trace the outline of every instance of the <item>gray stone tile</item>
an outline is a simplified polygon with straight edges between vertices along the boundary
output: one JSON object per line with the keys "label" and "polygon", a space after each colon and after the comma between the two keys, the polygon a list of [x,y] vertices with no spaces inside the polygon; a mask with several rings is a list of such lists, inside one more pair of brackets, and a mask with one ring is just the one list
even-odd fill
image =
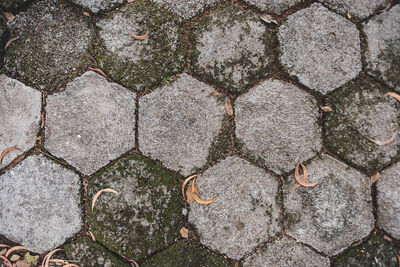
{"label": "gray stone tile", "polygon": [[318,254],[309,248],[301,244],[286,237],[283,236],[278,238],[271,243],[266,244],[252,255],[244,260],[243,265],[245,267],[283,266],[290,267],[296,267],[300,266],[305,267],[317,267],[330,266],[330,262],[329,259]]}
{"label": "gray stone tile", "polygon": [[102,76],[90,70],[67,85],[66,91],[48,96],[46,110],[46,134],[45,147],[55,156],[62,158],[85,174],[89,175],[130,149],[135,147],[135,105],[136,94],[117,84],[109,82]]}
{"label": "gray stone tile", "polygon": [[319,182],[315,187],[302,187],[295,189],[290,188],[297,183],[293,176],[288,177],[288,182],[284,187],[285,231],[297,240],[310,245],[319,251],[323,252],[329,256],[332,256],[342,251],[348,247],[353,243],[365,237],[370,233],[374,226],[374,218],[372,212],[372,204],[369,178],[339,161],[326,155],[321,158],[313,161],[307,166],[309,174],[308,182]]}
{"label": "gray stone tile", "polygon": [[14,20],[8,23],[8,27],[10,31],[10,36],[15,37],[21,37],[21,39],[15,41],[5,50],[5,68],[7,71],[39,86],[45,90],[51,91],[60,88],[77,76],[78,71],[85,69],[85,60],[81,55],[85,53],[89,45],[91,36],[91,32],[83,16],[76,13],[69,6],[64,4],[61,8],[59,1],[53,0],[46,0],[38,2],[25,11],[18,14]]}
{"label": "gray stone tile", "polygon": [[361,61],[359,32],[354,24],[341,16],[331,12],[320,4],[316,3],[307,8],[299,11],[289,16],[285,22],[280,26],[278,36],[279,38],[281,51],[280,60],[287,72],[291,75],[297,77],[302,84],[323,94],[325,94],[344,84],[350,80],[356,77],[361,70]]}
{"label": "gray stone tile", "polygon": [[41,155],[34,155],[25,159],[17,165],[0,176],[0,224],[1,226],[0,233],[12,241],[21,244],[31,251],[42,253],[51,250],[65,242],[65,240],[80,231],[82,222],[82,214],[80,204],[80,180],[78,175],[47,158]]}
{"label": "gray stone tile", "polygon": [[321,0],[321,2],[325,4],[337,12],[347,16],[348,12],[353,18],[353,16],[359,19],[365,18],[371,15],[376,11],[385,7],[386,7],[390,0],[367,0],[369,1],[361,0]]}
{"label": "gray stone tile", "polygon": [[158,4],[163,7],[180,16],[185,19],[188,19],[198,14],[208,8],[218,3],[218,0],[187,0],[183,1],[179,0],[149,0],[152,2]]}
{"label": "gray stone tile", "polygon": [[400,79],[398,74],[400,73],[400,5],[396,5],[392,9],[372,18],[372,19],[363,24],[363,31],[365,32],[368,46],[367,47],[365,56],[368,63],[368,72],[378,78],[382,79],[391,86],[392,86],[400,91]]}
{"label": "gray stone tile", "polygon": [[116,6],[125,2],[124,0],[70,0],[76,4],[80,5],[94,13],[103,12],[111,9]]}
{"label": "gray stone tile", "polygon": [[[41,93],[27,86],[16,80],[9,78],[4,75],[0,75],[0,130],[0,150],[2,151],[9,147],[16,147],[24,151],[27,151],[35,145],[35,139],[39,131],[40,124],[41,104]],[[11,151],[4,156],[1,167],[0,168],[5,166],[11,162],[21,152]]]}
{"label": "gray stone tile", "polygon": [[261,243],[266,241],[280,230],[279,223],[280,208],[277,202],[278,186],[277,179],[259,168],[236,156],[230,156],[207,170],[197,178],[196,183],[200,191],[200,198],[209,200],[218,194],[216,201],[209,205],[204,205],[191,202],[188,220],[195,228],[199,236],[201,243],[234,259],[239,259],[249,252]]}
{"label": "gray stone tile", "polygon": [[187,176],[197,168],[199,168],[206,164],[209,151],[211,145],[222,125],[225,111],[224,110],[223,101],[219,101],[214,97],[208,95],[214,91],[213,88],[195,79],[187,74],[182,74],[178,79],[169,85],[166,85],[140,98],[139,105],[139,148],[145,155],[159,160],[168,168],[178,171]]}
{"label": "gray stone tile", "polygon": [[301,3],[303,1],[301,0],[245,0],[243,1],[247,3],[255,6],[262,11],[279,15],[283,13],[297,4]]}
{"label": "gray stone tile", "polygon": [[2,0],[0,3],[0,8],[6,10],[13,11],[20,8],[30,2],[32,1],[30,0]]}
{"label": "gray stone tile", "polygon": [[191,34],[191,38],[194,45],[194,50],[191,55],[192,67],[195,74],[202,76],[208,81],[232,92],[239,93],[249,86],[253,85],[266,74],[271,72],[274,58],[273,54],[272,35],[268,28],[259,18],[256,14],[235,5],[225,5],[205,17],[194,23]]}

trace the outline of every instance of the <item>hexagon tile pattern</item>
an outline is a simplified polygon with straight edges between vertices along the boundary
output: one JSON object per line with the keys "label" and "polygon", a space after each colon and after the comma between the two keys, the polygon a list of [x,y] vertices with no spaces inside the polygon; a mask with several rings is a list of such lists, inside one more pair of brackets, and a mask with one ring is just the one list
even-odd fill
{"label": "hexagon tile pattern", "polygon": [[46,136],[45,147],[56,156],[62,158],[85,174],[90,174],[135,146],[135,124],[136,94],[117,84],[108,82],[104,77],[90,70],[67,85],[66,90],[61,93],[48,96],[46,110]]}
{"label": "hexagon tile pattern", "polygon": [[359,33],[355,25],[341,16],[331,12],[320,4],[316,3],[307,8],[299,11],[289,16],[285,22],[280,26],[278,35],[281,49],[281,53],[280,60],[287,72],[291,75],[297,77],[302,84],[323,94],[325,94],[339,87],[357,76],[361,69],[361,65],[360,42]]}
{"label": "hexagon tile pattern", "polygon": [[232,92],[239,93],[249,86],[253,85],[264,76],[272,70],[273,59],[272,34],[258,16],[249,10],[245,10],[233,5],[229,6],[225,5],[205,17],[194,23],[191,36],[194,46],[191,57],[193,72],[197,75],[202,76],[211,83],[215,84]]}
{"label": "hexagon tile pattern", "polygon": [[322,149],[321,130],[319,124],[319,114],[316,100],[310,95],[294,85],[277,80],[267,80],[244,94],[238,97],[235,103],[236,117],[236,136],[243,152],[260,163],[265,165],[276,173],[281,174],[289,171],[294,168],[298,161],[305,161],[316,155]]}
{"label": "hexagon tile pattern", "polygon": [[369,1],[361,0],[321,0],[321,2],[325,4],[334,10],[344,15],[348,16],[348,13],[351,17],[356,16],[359,20],[367,17],[371,15],[376,11],[380,9],[385,8],[389,2],[389,0],[367,0]]}
{"label": "hexagon tile pattern", "polygon": [[[0,75],[0,130],[0,150],[10,147],[16,147],[24,151],[27,151],[35,145],[35,138],[39,131],[40,116],[41,108],[41,93],[27,86],[16,80],[9,78],[4,75]],[[4,156],[1,167],[10,163],[20,152],[15,151],[11,151]]]}
{"label": "hexagon tile pattern", "polygon": [[185,19],[188,19],[194,16],[208,8],[218,3],[218,0],[184,0],[186,1],[178,0],[149,0],[152,2],[160,5],[174,13],[177,14]]}
{"label": "hexagon tile pattern", "polygon": [[296,184],[294,177],[290,176],[288,185],[284,187],[284,203],[286,212],[285,217],[286,232],[297,240],[310,245],[314,248],[330,256],[332,256],[342,251],[355,242],[365,237],[370,233],[374,226],[374,218],[372,212],[372,203],[369,177],[365,176],[341,162],[327,155],[322,158],[314,160],[307,166],[309,173],[309,182],[319,182],[315,187],[301,187],[294,190],[289,188]]}
{"label": "hexagon tile pattern", "polygon": [[281,14],[292,7],[302,2],[302,0],[244,0],[244,2],[246,2],[251,5],[255,6],[262,11],[269,12],[267,13]]}
{"label": "hexagon tile pattern", "polygon": [[146,155],[153,158],[158,159],[168,168],[179,171],[186,176],[190,174],[194,169],[199,168],[206,164],[209,150],[213,140],[217,135],[222,125],[224,110],[223,104],[218,102],[216,98],[208,95],[214,91],[213,88],[195,79],[187,74],[183,74],[171,84],[159,88],[151,93],[140,98],[139,103],[139,148]]}
{"label": "hexagon tile pattern", "polygon": [[71,237],[81,230],[82,218],[80,203],[80,179],[78,175],[47,158],[41,155],[34,155],[27,158],[21,162],[12,169],[0,176],[0,233],[9,239],[19,243],[31,251],[42,253],[51,250],[65,242],[67,238]]}
{"label": "hexagon tile pattern", "polygon": [[205,172],[197,178],[196,183],[200,191],[200,198],[209,200],[218,194],[218,198],[210,205],[201,205],[197,203],[191,203],[188,220],[196,228],[201,243],[234,259],[239,259],[249,252],[261,243],[266,241],[280,230],[279,223],[280,208],[277,202],[278,182],[274,177],[257,167],[236,156],[230,156],[205,171]]}

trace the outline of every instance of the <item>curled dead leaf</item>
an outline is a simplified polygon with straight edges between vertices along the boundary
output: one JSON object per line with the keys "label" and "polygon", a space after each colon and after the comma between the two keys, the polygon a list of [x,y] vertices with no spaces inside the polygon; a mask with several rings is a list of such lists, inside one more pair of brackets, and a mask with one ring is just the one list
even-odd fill
{"label": "curled dead leaf", "polygon": [[127,3],[131,3],[135,1],[136,0],[127,0]]}
{"label": "curled dead leaf", "polygon": [[383,238],[388,241],[391,242],[392,240],[392,238],[391,238],[386,235],[384,235]]}
{"label": "curled dead leaf", "polygon": [[7,248],[11,246],[4,244],[0,244],[0,248],[2,248],[6,247]]}
{"label": "curled dead leaf", "polygon": [[[195,184],[194,189],[193,189],[192,185],[191,187],[190,185],[186,191],[186,194],[187,202],[190,203],[194,201],[195,201],[193,195],[197,195],[199,194],[199,190],[197,186]],[[194,190],[195,190],[196,191],[191,191]]]}
{"label": "curled dead leaf", "polygon": [[210,93],[209,96],[216,96],[220,95],[220,93],[216,91],[214,91]]}
{"label": "curled dead leaf", "polygon": [[20,250],[27,250],[25,247],[21,246],[15,246],[13,247],[12,247],[9,249],[5,255],[5,257],[8,257],[12,252]]}
{"label": "curled dead leaf", "polygon": [[185,188],[188,182],[192,179],[196,177],[198,175],[192,175],[185,179],[182,185],[182,196],[185,201]]}
{"label": "curled dead leaf", "polygon": [[15,254],[10,257],[10,261],[14,262],[20,259],[20,256],[17,254]]}
{"label": "curled dead leaf", "polygon": [[331,107],[327,106],[322,106],[324,107],[320,107],[322,111],[327,112],[332,112],[333,110]]}
{"label": "curled dead leaf", "polygon": [[11,44],[13,42],[21,38],[19,37],[16,37],[12,38],[8,41],[7,42],[5,45],[4,50],[6,50]]}
{"label": "curled dead leaf", "polygon": [[1,154],[0,157],[0,164],[1,164],[4,157],[8,152],[13,151],[18,151],[23,153],[24,152],[20,149],[15,147],[11,147],[4,149]]}
{"label": "curled dead leaf", "polygon": [[92,55],[88,54],[82,54],[81,57],[86,57],[92,61],[95,66],[97,66],[97,63],[95,59]]}
{"label": "curled dead leaf", "polygon": [[[197,194],[193,194],[193,197],[196,202],[200,204],[208,205],[212,203],[216,200],[218,196],[215,196],[213,199],[207,200],[200,199]],[[195,185],[196,187],[195,182],[196,178],[195,178],[192,183],[191,188],[192,186],[192,192],[195,192]]]}
{"label": "curled dead leaf", "polygon": [[[302,164],[303,163],[298,162],[295,169],[295,178],[299,185],[307,187],[312,187],[316,185],[319,182],[311,183],[306,182],[308,177],[308,171],[307,167]],[[299,165],[301,165],[303,170],[303,178],[300,177],[299,172]]]}
{"label": "curled dead leaf", "polygon": [[91,238],[94,243],[96,240],[94,235],[91,231],[87,231],[87,233]]}
{"label": "curled dead leaf", "polygon": [[15,15],[10,12],[6,12],[5,11],[4,16],[8,21],[13,21],[15,19]]}
{"label": "curled dead leaf", "polygon": [[348,11],[346,14],[349,20],[350,19],[351,19],[352,16],[351,15]]}
{"label": "curled dead leaf", "polygon": [[149,38],[149,32],[146,33],[146,34],[138,36],[139,35],[135,35],[131,33],[129,33],[130,36],[137,40],[144,40],[148,38]]}
{"label": "curled dead leaf", "polygon": [[51,251],[47,254],[46,255],[43,260],[42,263],[41,267],[49,267],[49,263],[51,258],[57,251],[61,251],[63,249],[55,249]]}
{"label": "curled dead leaf", "polygon": [[98,68],[88,67],[88,69],[99,73],[100,74],[105,77],[107,77],[105,73],[100,69]]}
{"label": "curled dead leaf", "polygon": [[0,259],[2,259],[4,264],[6,264],[7,267],[12,267],[12,266],[11,262],[5,257],[6,256],[0,255]]}
{"label": "curled dead leaf", "polygon": [[272,18],[269,14],[263,14],[259,16],[261,20],[263,20],[265,22],[270,24],[271,23],[276,23],[274,24],[278,25],[277,21]]}
{"label": "curled dead leaf", "polygon": [[398,133],[398,131],[396,130],[389,139],[388,139],[384,141],[380,141],[368,138],[367,139],[379,146],[382,146],[390,144],[395,141]]}
{"label": "curled dead leaf", "polygon": [[229,100],[230,99],[226,100],[224,105],[225,109],[225,111],[228,115],[232,116],[233,114],[233,110],[231,101]]}
{"label": "curled dead leaf", "polygon": [[82,15],[89,17],[90,17],[90,13],[86,11],[85,11],[81,13],[84,14]]}
{"label": "curled dead leaf", "polygon": [[370,180],[371,184],[371,185],[378,181],[378,180],[380,177],[381,176],[379,172],[376,172],[375,174],[371,176],[371,182]]}
{"label": "curled dead leaf", "polygon": [[44,112],[42,112],[41,117],[41,130],[44,126],[45,122],[45,116]]}
{"label": "curled dead leaf", "polygon": [[188,234],[189,232],[187,228],[183,227],[180,229],[180,233],[183,238],[187,239],[188,238]]}
{"label": "curled dead leaf", "polygon": [[119,196],[118,192],[113,189],[109,188],[104,188],[106,189],[103,189],[97,192],[93,198],[92,203],[92,204],[91,208],[93,212],[93,210],[95,203],[100,195],[105,192],[108,192],[116,194],[118,196]]}
{"label": "curled dead leaf", "polygon": [[398,93],[393,92],[389,92],[384,95],[387,95],[394,97],[396,100],[400,101],[400,95],[396,94]]}
{"label": "curled dead leaf", "polygon": [[80,267],[78,265],[69,263],[65,265],[62,266],[65,267]]}

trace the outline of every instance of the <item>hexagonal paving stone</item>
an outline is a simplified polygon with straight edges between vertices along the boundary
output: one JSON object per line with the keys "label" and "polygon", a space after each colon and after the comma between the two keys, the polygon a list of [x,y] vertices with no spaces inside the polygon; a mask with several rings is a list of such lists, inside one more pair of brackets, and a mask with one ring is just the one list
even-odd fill
{"label": "hexagonal paving stone", "polygon": [[316,100],[310,95],[294,85],[277,80],[267,80],[262,83],[245,94],[238,97],[235,103],[236,117],[236,135],[240,150],[253,159],[265,165],[276,173],[281,174],[289,171],[294,168],[298,161],[305,161],[316,155],[322,147],[321,132],[319,124],[319,114]]}
{"label": "hexagonal paving stone", "polygon": [[381,237],[373,235],[369,239],[363,243],[355,247],[351,248],[345,253],[334,259],[332,266],[338,267],[342,266],[363,267],[367,266],[376,267],[398,267],[398,261],[396,255],[398,253],[398,249],[392,244]]}
{"label": "hexagonal paving stone", "polygon": [[296,5],[302,2],[302,0],[244,0],[244,2],[246,2],[251,5],[255,6],[262,11],[265,11],[269,13],[280,14],[281,14]]}
{"label": "hexagonal paving stone", "polygon": [[131,155],[117,161],[112,165],[89,181],[88,190],[89,197],[92,199],[95,193],[104,188],[111,188],[117,191],[121,197],[111,193],[103,193],[96,202],[93,212],[89,209],[88,220],[89,228],[98,242],[117,253],[136,260],[140,260],[145,256],[161,249],[174,240],[179,234],[179,230],[183,223],[180,187],[178,180],[172,173],[164,169],[157,162],[135,155]]}
{"label": "hexagonal paving stone", "polygon": [[313,187],[302,187],[295,189],[290,189],[293,185],[297,184],[293,176],[288,177],[289,183],[284,189],[284,205],[286,212],[285,224],[287,233],[299,241],[306,243],[310,245],[319,251],[323,252],[330,256],[334,255],[342,251],[353,243],[367,236],[374,227],[374,218],[372,212],[372,204],[369,177],[365,176],[341,162],[327,155],[322,158],[317,159],[307,166],[309,173],[308,183],[319,181],[317,185]]}
{"label": "hexagonal paving stone", "polygon": [[112,8],[125,2],[124,0],[70,0],[76,4],[80,5],[94,13],[96,13],[106,11],[112,9]]}
{"label": "hexagonal paving stone", "polygon": [[400,120],[398,116],[400,105],[395,99],[389,96],[384,96],[388,89],[383,87],[372,79],[365,76],[360,76],[360,78],[348,84],[339,90],[334,92],[327,97],[326,104],[334,109],[334,112],[326,113],[325,130],[326,145],[329,150],[341,158],[369,172],[373,171],[387,164],[399,154],[399,149],[397,145],[400,141],[398,140],[388,145],[382,146],[378,146],[367,139],[369,138],[381,141],[388,139],[394,132],[400,128]]}
{"label": "hexagonal paving stone", "polygon": [[59,1],[45,0],[37,3],[32,6],[26,11],[19,13],[14,20],[8,23],[10,31],[10,36],[18,36],[22,38],[15,41],[7,48],[5,55],[5,69],[11,73],[37,85],[46,90],[51,91],[59,88],[65,85],[69,81],[76,77],[79,71],[84,69],[86,59],[80,55],[85,54],[88,47],[91,36],[91,32],[82,16],[77,14],[65,2],[61,7]]}
{"label": "hexagonal paving stone", "polygon": [[47,158],[41,155],[34,155],[25,159],[13,168],[0,176],[0,224],[1,226],[0,233],[12,241],[19,243],[27,248],[28,250],[40,253],[53,249],[66,241],[66,239],[80,231],[82,222],[82,214],[80,204],[80,179],[78,175]]}
{"label": "hexagonal paving stone", "polygon": [[378,226],[386,231],[391,234],[394,238],[400,239],[400,181],[400,163],[396,163],[396,164],[387,169],[382,172],[382,176],[378,181],[376,185],[377,189],[378,217]]}
{"label": "hexagonal paving stone", "polygon": [[184,175],[188,175],[197,168],[201,167],[206,164],[209,149],[221,126],[223,121],[224,109],[223,104],[214,97],[208,95],[214,91],[213,88],[195,79],[187,74],[182,74],[179,78],[170,85],[159,88],[151,93],[140,98],[139,105],[139,146],[141,151],[146,155],[161,160],[166,167],[179,171]]}
{"label": "hexagonal paving stone", "polygon": [[208,8],[215,5],[218,1],[218,0],[189,0],[184,1],[178,0],[149,0],[152,2],[160,5],[164,7],[174,13],[177,14],[185,19],[188,19],[194,16]]}
{"label": "hexagonal paving stone", "polygon": [[189,267],[196,266],[219,267],[226,267],[230,266],[229,261],[223,257],[216,254],[204,248],[195,242],[191,240],[181,240],[158,254],[147,260],[140,266],[145,267],[154,267],[158,266],[169,267]]}
{"label": "hexagonal paving stone", "polygon": [[45,147],[56,156],[62,158],[85,174],[90,174],[135,146],[135,112],[136,106],[135,102],[136,94],[117,84],[108,82],[104,77],[90,70],[69,84],[64,92],[48,96],[46,110],[46,136]]}
{"label": "hexagonal paving stone", "polygon": [[390,0],[367,0],[369,1],[361,0],[321,0],[321,2],[325,4],[334,10],[342,14],[347,16],[347,13],[359,19],[365,18],[371,15],[376,11],[385,7],[386,7]]}
{"label": "hexagonal paving stone", "polygon": [[191,55],[192,67],[195,74],[202,76],[208,81],[232,92],[238,93],[242,91],[246,88],[253,85],[266,74],[272,71],[272,66],[274,59],[272,41],[272,34],[256,14],[248,10],[244,10],[237,6],[233,5],[225,5],[195,23],[192,30],[191,36],[194,46],[194,50]]}
{"label": "hexagonal paving stone", "polygon": [[[182,20],[168,12],[154,5],[149,5],[140,0],[133,2],[111,13],[96,23],[99,30],[100,45],[98,48],[97,60],[100,67],[113,79],[121,83],[130,89],[141,90],[154,87],[169,79],[172,76],[182,71],[185,63],[185,53],[183,33]],[[142,40],[136,40],[129,34],[142,35],[149,33],[149,38]]]}
{"label": "hexagonal paving stone", "polygon": [[256,251],[257,252],[244,260],[243,267],[258,266],[280,266],[295,267],[300,266],[309,267],[316,266],[314,267],[330,266],[330,262],[329,259],[318,254],[309,248],[301,244],[286,237],[282,236],[275,240],[271,244],[267,244],[260,249]]}
{"label": "hexagonal paving stone", "polygon": [[379,78],[381,78],[390,85],[400,90],[400,79],[398,74],[400,73],[400,5],[396,5],[390,10],[375,17],[363,24],[363,29],[366,35],[368,44],[365,55],[368,63],[368,67],[367,71],[371,74]]}
{"label": "hexagonal paving stone", "polygon": [[289,16],[285,22],[280,26],[278,35],[281,49],[281,53],[280,60],[286,70],[290,74],[297,77],[301,83],[323,94],[325,94],[344,84],[357,76],[361,69],[361,65],[360,42],[359,33],[355,25],[341,16],[333,13],[320,4],[316,3],[307,8],[299,11]]}
{"label": "hexagonal paving stone", "polygon": [[[39,131],[40,124],[41,100],[41,93],[27,86],[16,80],[9,78],[4,75],[0,75],[0,130],[0,149],[2,152],[5,148],[12,147],[16,147],[24,151],[27,151],[35,145],[35,138]],[[4,156],[1,167],[5,166],[13,160],[20,152],[15,151],[11,151]]]}
{"label": "hexagonal paving stone", "polygon": [[278,182],[274,177],[257,167],[236,156],[230,156],[207,170],[197,178],[196,183],[199,188],[201,198],[210,199],[218,194],[216,201],[209,205],[203,205],[191,202],[188,220],[197,230],[201,243],[221,252],[234,259],[239,259],[249,252],[261,243],[266,241],[280,230],[279,223],[280,208],[277,202]]}

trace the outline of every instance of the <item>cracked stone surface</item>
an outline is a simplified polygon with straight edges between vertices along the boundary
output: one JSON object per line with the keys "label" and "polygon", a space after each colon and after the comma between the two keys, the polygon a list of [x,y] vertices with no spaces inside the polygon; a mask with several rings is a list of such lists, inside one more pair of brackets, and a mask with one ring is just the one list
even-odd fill
{"label": "cracked stone surface", "polygon": [[293,237],[298,241],[303,242],[330,256],[337,254],[342,251],[353,243],[367,236],[373,228],[374,224],[374,218],[372,212],[372,203],[370,187],[370,178],[362,174],[339,161],[326,155],[321,158],[314,160],[307,166],[309,174],[308,183],[319,182],[315,187],[302,187],[295,189],[289,189],[297,183],[292,175],[288,177],[288,181],[284,188],[285,219],[286,233]]}
{"label": "cracked stone surface", "polygon": [[125,2],[124,0],[71,0],[76,4],[78,4],[94,13],[103,12],[113,8],[114,7]]}
{"label": "cracked stone surface", "polygon": [[321,2],[325,4],[337,12],[343,15],[347,16],[348,12],[353,18],[353,16],[359,19],[365,18],[371,15],[375,12],[386,7],[390,0],[371,0],[367,1],[361,0],[321,0]]}
{"label": "cracked stone surface", "polygon": [[299,243],[288,238],[283,236],[275,240],[271,244],[267,244],[257,251],[252,255],[244,260],[243,265],[244,267],[263,266],[280,266],[295,267],[299,266],[310,267],[315,267],[330,266],[330,262],[329,259],[318,254],[309,248]]}
{"label": "cracked stone surface", "polygon": [[80,179],[78,175],[47,158],[42,155],[34,155],[25,159],[13,168],[0,176],[0,225],[2,225],[0,233],[9,239],[19,243],[31,251],[42,253],[53,249],[62,244],[70,237],[80,231],[82,222],[82,214],[80,204]]}
{"label": "cracked stone surface", "polygon": [[299,11],[289,16],[280,26],[278,35],[281,49],[280,61],[286,71],[291,75],[297,77],[300,82],[306,86],[319,92],[325,94],[343,85],[347,82],[356,77],[361,70],[361,65],[360,42],[359,33],[355,25],[341,16],[331,12],[320,4],[316,3],[307,8]]}
{"label": "cracked stone surface", "polygon": [[130,155],[117,161],[112,165],[89,181],[88,192],[90,199],[100,190],[106,188],[111,188],[117,191],[120,196],[110,193],[104,193],[98,198],[93,212],[89,210],[88,221],[90,230],[94,235],[96,240],[118,254],[137,260],[166,246],[174,240],[179,234],[179,230],[183,222],[180,187],[178,180],[172,173],[164,169],[157,162],[135,155]]}
{"label": "cracked stone surface", "polygon": [[277,80],[267,80],[244,94],[238,97],[235,103],[236,119],[236,136],[242,147],[242,151],[247,155],[261,164],[265,165],[276,173],[281,174],[292,170],[299,161],[305,161],[316,155],[322,149],[321,130],[319,123],[319,114],[316,100],[310,95],[294,85]]}
{"label": "cracked stone surface", "polygon": [[18,36],[22,38],[12,42],[5,52],[5,69],[13,75],[22,77],[23,79],[36,85],[45,90],[50,91],[55,90],[60,88],[79,74],[85,67],[86,58],[80,56],[86,53],[91,37],[91,32],[83,16],[77,14],[66,4],[60,7],[60,1],[56,0],[46,0],[38,2],[25,11],[18,14],[14,20],[8,23],[8,27],[10,31],[10,36]]}
{"label": "cracked stone surface", "polygon": [[[100,45],[98,53],[96,58],[100,67],[114,80],[131,89],[138,90],[155,87],[183,70],[185,50],[184,46],[183,35],[182,20],[170,13],[154,5],[149,5],[140,0],[138,0],[108,14],[95,25],[99,28]],[[128,34],[143,35],[149,32],[149,38],[142,40],[136,40]]]}
{"label": "cracked stone surface", "polygon": [[400,91],[400,77],[399,79],[400,65],[400,5],[396,5],[390,10],[372,18],[372,19],[363,24],[363,31],[365,32],[368,44],[365,55],[368,65],[368,72],[378,78],[382,79],[391,86]]}
{"label": "cracked stone surface", "polygon": [[243,1],[247,3],[255,6],[262,11],[269,13],[277,14],[278,15],[283,13],[292,7],[302,2],[302,0],[245,0]]}
{"label": "cracked stone surface", "polygon": [[379,146],[368,140],[368,138],[380,141],[387,140],[400,126],[399,110],[400,105],[396,99],[384,94],[388,92],[387,88],[377,83],[372,79],[366,76],[360,76],[359,79],[353,81],[342,88],[327,96],[326,103],[335,111],[326,114],[325,129],[326,147],[332,152],[341,158],[369,172],[373,171],[387,164],[399,154],[399,150],[398,145],[400,141],[396,139],[393,143],[383,146]]}
{"label": "cracked stone surface", "polygon": [[146,155],[155,159],[159,159],[166,167],[180,172],[186,176],[196,169],[201,167],[207,163],[208,152],[222,125],[224,114],[225,113],[223,103],[216,98],[208,95],[215,90],[207,85],[186,74],[182,74],[177,80],[170,84],[157,89],[151,93],[140,98],[139,103],[139,146],[141,151]]}
{"label": "cracked stone surface", "polygon": [[221,87],[231,92],[239,93],[249,86],[253,85],[265,75],[272,72],[273,57],[272,35],[267,26],[261,21],[257,15],[248,10],[244,10],[237,6],[233,5],[225,5],[195,23],[192,28],[191,39],[194,45],[194,50],[191,55],[193,72],[197,75],[202,76],[208,81]]}
{"label": "cracked stone surface", "polygon": [[394,237],[400,240],[400,216],[399,218],[400,210],[400,182],[399,178],[400,174],[400,163],[396,163],[396,164],[383,171],[381,177],[378,181],[376,185],[377,189],[378,217],[378,226],[386,231]]}
{"label": "cracked stone surface", "polygon": [[[35,138],[39,131],[40,124],[41,104],[41,94],[40,92],[4,75],[0,75],[0,130],[0,150],[2,151],[9,147],[15,147],[25,151],[27,151],[35,145]],[[9,164],[17,155],[22,153],[18,151],[11,151],[4,156],[0,168]]]}
{"label": "cracked stone surface", "polygon": [[279,223],[280,208],[277,202],[278,186],[277,179],[263,170],[236,156],[230,156],[207,170],[197,178],[196,183],[200,191],[200,198],[209,200],[218,194],[216,201],[209,205],[203,205],[191,202],[188,220],[196,229],[201,243],[234,259],[239,259],[252,250],[259,244],[266,241],[280,230]]}
{"label": "cracked stone surface", "polygon": [[135,124],[136,94],[117,84],[109,82],[102,76],[94,72],[90,71],[68,84],[65,91],[48,96],[46,110],[46,138],[45,147],[55,156],[62,158],[85,174],[90,174],[127,151],[135,147]]}
{"label": "cracked stone surface", "polygon": [[188,0],[184,1],[178,0],[149,0],[152,2],[158,4],[163,7],[180,16],[185,19],[188,19],[202,12],[208,8],[213,6],[218,3],[218,0]]}

